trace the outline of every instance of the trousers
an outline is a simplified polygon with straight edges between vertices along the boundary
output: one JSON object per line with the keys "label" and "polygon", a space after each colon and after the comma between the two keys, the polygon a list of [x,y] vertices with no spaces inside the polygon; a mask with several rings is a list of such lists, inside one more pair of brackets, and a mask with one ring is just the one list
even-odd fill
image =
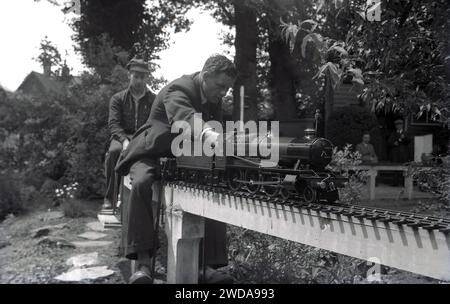
{"label": "trousers", "polygon": [[[131,191],[130,196],[128,201],[124,202],[122,213],[122,246],[125,257],[129,259],[137,259],[138,253],[147,253],[152,257],[157,248],[154,248],[155,240],[158,245],[157,236],[155,232],[154,220],[152,204],[152,185],[158,175],[158,169],[157,160],[153,159],[141,159],[133,164],[130,168]],[[205,219],[205,235],[203,243],[205,247],[205,264],[215,268],[224,266],[228,264],[228,259],[226,241],[226,224],[209,219]],[[200,259],[202,256],[202,251],[200,250]]]}
{"label": "trousers", "polygon": [[113,202],[114,191],[117,184],[118,183],[114,169],[116,165],[118,159],[122,150],[122,144],[114,139],[110,141],[110,145],[105,157],[105,171],[106,185],[105,198]]}

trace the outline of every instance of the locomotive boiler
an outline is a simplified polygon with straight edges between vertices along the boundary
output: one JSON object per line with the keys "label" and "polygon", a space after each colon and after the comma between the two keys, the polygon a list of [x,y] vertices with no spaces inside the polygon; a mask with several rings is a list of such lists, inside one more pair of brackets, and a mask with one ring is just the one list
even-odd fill
{"label": "locomotive boiler", "polygon": [[[181,180],[190,182],[225,186],[236,191],[245,191],[253,194],[261,193],[271,197],[280,197],[286,199],[296,196],[306,202],[315,202],[322,201],[333,202],[339,199],[338,188],[343,187],[347,179],[326,169],[332,158],[333,145],[328,139],[316,137],[314,129],[306,129],[304,138],[280,137],[275,141],[271,140],[270,132],[262,136],[255,134],[245,134],[243,140],[239,140],[236,135],[229,137],[223,141],[224,145],[222,150],[227,152],[222,155],[214,154],[210,156],[189,156],[185,155],[167,159],[163,164],[162,174],[166,180]],[[263,152],[269,147],[271,151],[277,151],[277,157],[274,162],[273,156]],[[232,152],[229,151],[230,141]]]}

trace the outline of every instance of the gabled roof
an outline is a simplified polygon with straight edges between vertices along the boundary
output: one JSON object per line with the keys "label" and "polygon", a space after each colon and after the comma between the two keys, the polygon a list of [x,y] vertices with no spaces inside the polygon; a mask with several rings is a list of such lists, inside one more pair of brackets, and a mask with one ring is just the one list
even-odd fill
{"label": "gabled roof", "polygon": [[43,74],[33,71],[24,79],[24,80],[20,86],[18,87],[17,91],[21,91],[26,94],[30,94],[35,95],[37,90],[41,91],[42,94],[53,93],[60,95],[64,94],[65,90],[65,85],[63,82],[59,81],[55,78],[46,76]]}

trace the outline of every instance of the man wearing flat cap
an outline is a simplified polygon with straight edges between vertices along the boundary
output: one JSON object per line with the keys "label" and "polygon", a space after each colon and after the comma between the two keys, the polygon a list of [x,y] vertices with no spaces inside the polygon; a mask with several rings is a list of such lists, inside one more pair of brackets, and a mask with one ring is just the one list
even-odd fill
{"label": "man wearing flat cap", "polygon": [[111,98],[109,108],[109,119],[108,124],[111,135],[109,148],[106,154],[105,161],[106,189],[104,200],[103,209],[110,209],[116,198],[113,198],[118,181],[115,175],[114,169],[121,152],[126,149],[133,134],[147,121],[155,96],[146,86],[150,72],[148,65],[144,60],[133,58],[127,65],[130,80],[128,88],[116,94]]}
{"label": "man wearing flat cap", "polygon": [[[404,122],[401,118],[394,121],[396,130],[391,134],[388,140],[388,144],[390,147],[389,157],[390,161],[397,163],[404,163],[409,161],[409,151],[408,147],[411,140],[410,138],[404,130],[403,126]],[[397,186],[399,184],[402,177],[401,172],[396,172],[394,179],[394,186]]]}

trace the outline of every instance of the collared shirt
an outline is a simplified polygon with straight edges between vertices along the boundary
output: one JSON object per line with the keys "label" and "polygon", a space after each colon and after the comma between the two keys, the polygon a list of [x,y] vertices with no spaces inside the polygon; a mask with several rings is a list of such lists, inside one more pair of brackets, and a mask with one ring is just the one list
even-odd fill
{"label": "collared shirt", "polygon": [[145,94],[136,101],[132,95],[129,86],[128,88],[116,94],[111,98],[109,112],[109,119],[108,124],[112,138],[116,139],[122,142],[133,134],[147,121],[155,96],[151,91],[146,88]]}

